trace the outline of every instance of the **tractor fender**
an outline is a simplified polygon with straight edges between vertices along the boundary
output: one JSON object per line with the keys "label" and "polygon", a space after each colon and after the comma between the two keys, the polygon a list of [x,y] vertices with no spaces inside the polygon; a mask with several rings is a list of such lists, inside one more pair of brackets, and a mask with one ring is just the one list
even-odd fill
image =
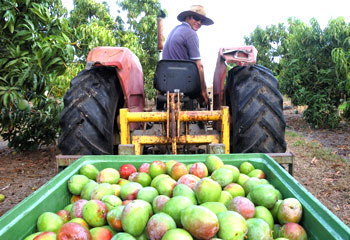
{"label": "tractor fender", "polygon": [[89,52],[87,59],[87,68],[94,66],[104,66],[115,67],[122,89],[124,96],[126,105],[130,112],[143,112],[145,104],[144,87],[142,67],[138,58],[134,53],[127,48],[123,47],[97,47]]}
{"label": "tractor fender", "polygon": [[234,63],[240,66],[244,66],[253,65],[256,63],[257,53],[257,49],[253,46],[243,46],[239,47],[221,48],[219,50],[218,57],[214,74],[213,85],[213,110],[219,110],[224,104],[224,83],[226,78],[227,72],[227,63]]}

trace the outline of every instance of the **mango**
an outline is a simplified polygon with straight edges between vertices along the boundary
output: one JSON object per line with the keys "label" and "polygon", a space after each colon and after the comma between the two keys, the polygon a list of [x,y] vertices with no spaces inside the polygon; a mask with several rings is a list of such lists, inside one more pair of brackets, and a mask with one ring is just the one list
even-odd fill
{"label": "mango", "polygon": [[222,203],[226,206],[228,203],[232,198],[231,194],[227,191],[222,191],[219,199],[219,200],[217,201]]}
{"label": "mango", "polygon": [[249,194],[250,191],[256,186],[263,183],[261,181],[259,178],[255,177],[253,177],[249,178],[243,185],[243,188],[245,192],[246,195]]}
{"label": "mango", "polygon": [[150,215],[149,208],[152,208],[151,207],[149,203],[143,200],[133,200],[133,201],[127,204],[123,210],[121,218],[122,226],[124,231],[130,234],[135,237],[136,237],[142,234],[146,226],[151,214]]}
{"label": "mango", "polygon": [[212,173],[211,178],[215,181],[219,183],[221,187],[224,187],[229,184],[233,182],[233,177],[234,179],[233,173],[231,170],[224,168],[219,168]]}
{"label": "mango", "polygon": [[71,177],[68,182],[68,188],[70,192],[74,195],[80,195],[81,192],[83,188],[90,180],[89,178],[83,175],[77,174]]}
{"label": "mango", "polygon": [[34,240],[56,240],[56,233],[54,232],[43,232],[41,233],[34,238]]}
{"label": "mango", "polygon": [[108,240],[112,238],[112,231],[106,228],[100,227],[96,227],[91,229],[90,228],[90,233],[93,240]]}
{"label": "mango", "polygon": [[97,227],[102,226],[106,224],[106,216],[108,211],[106,206],[102,201],[98,200],[90,200],[84,205],[83,212],[83,217],[89,225],[93,227]]}
{"label": "mango", "polygon": [[178,179],[177,183],[180,184],[184,184],[191,188],[193,191],[195,187],[195,186],[198,182],[201,179],[196,176],[191,174],[187,174],[183,176]]}
{"label": "mango", "polygon": [[151,184],[152,187],[155,187],[159,180],[163,178],[171,178],[169,175],[165,174],[161,174],[152,179]]}
{"label": "mango", "polygon": [[295,198],[285,198],[281,203],[278,209],[277,215],[279,223],[282,225],[288,222],[290,222],[299,223],[301,219],[302,215],[302,206],[300,202]]}
{"label": "mango", "polygon": [[152,180],[151,176],[147,173],[143,172],[135,172],[129,176],[129,181],[136,182],[142,185],[143,187],[150,186]]}
{"label": "mango", "polygon": [[57,235],[57,240],[76,239],[81,239],[92,240],[92,235],[91,237],[90,231],[81,225],[77,223],[73,222],[67,222],[69,223],[65,223],[60,229],[58,234]]}
{"label": "mango", "polygon": [[129,233],[121,232],[113,236],[111,240],[136,240],[136,238],[130,234]]}
{"label": "mango", "polygon": [[247,181],[250,177],[248,175],[241,173],[240,173],[238,178],[237,180],[237,184],[241,185],[243,188],[243,186],[246,180]]}
{"label": "mango", "polygon": [[241,239],[243,240],[246,235],[248,231],[248,226],[246,221],[239,213],[232,211],[227,211],[220,213],[218,216],[220,228],[218,232],[218,237],[225,240],[228,239]]}
{"label": "mango", "polygon": [[76,223],[80,225],[86,229],[87,230],[89,230],[89,226],[87,222],[82,218],[76,218],[72,219],[68,222],[75,223]]}
{"label": "mango", "polygon": [[171,174],[171,170],[173,166],[177,163],[179,162],[175,160],[170,160],[166,162],[165,161],[166,168],[166,172],[169,176]]}
{"label": "mango", "polygon": [[193,240],[192,236],[185,230],[184,229],[176,228],[177,229],[172,229],[166,232],[163,236],[162,240]]}
{"label": "mango", "polygon": [[231,171],[233,174],[233,178],[232,182],[236,183],[238,180],[240,174],[239,170],[236,166],[230,165],[223,165],[222,168],[223,168],[231,170]]}
{"label": "mango", "polygon": [[266,177],[265,173],[260,169],[255,169],[249,173],[248,176],[251,177],[256,177],[260,179],[265,179]]}
{"label": "mango", "polygon": [[247,220],[248,227],[248,231],[247,235],[248,239],[253,240],[272,239],[272,232],[269,226],[264,220],[257,218],[251,218]]}
{"label": "mango", "polygon": [[99,184],[93,189],[91,193],[90,200],[100,200],[106,195],[114,195],[115,191],[112,186],[111,184],[107,183],[103,183]]}
{"label": "mango", "polygon": [[297,223],[287,223],[283,225],[280,230],[280,237],[282,237],[286,238],[290,240],[307,240],[307,234],[303,227]]}
{"label": "mango", "polygon": [[154,213],[157,213],[162,211],[165,204],[170,198],[168,196],[162,195],[158,195],[160,196],[155,197],[152,202],[152,206]]}
{"label": "mango", "polygon": [[87,165],[82,166],[79,171],[79,172],[81,175],[85,175],[87,177],[92,180],[96,180],[97,174],[98,176],[99,171],[94,165],[90,164],[85,164]]}
{"label": "mango", "polygon": [[249,162],[244,162],[240,164],[239,168],[240,172],[247,175],[256,168]]}
{"label": "mango", "polygon": [[91,200],[91,194],[93,190],[94,190],[97,185],[98,187],[98,183],[93,180],[91,180],[83,187],[80,195],[82,199],[89,200]]}
{"label": "mango", "polygon": [[165,195],[171,197],[172,195],[173,190],[176,185],[176,181],[173,179],[169,177],[164,177],[160,179],[159,179],[156,183],[154,187],[158,191],[160,195]]}
{"label": "mango", "polygon": [[121,220],[122,213],[125,206],[118,206],[112,209],[113,210],[108,211],[107,216],[106,215],[107,222],[113,229],[117,231],[121,231],[123,230]]}
{"label": "mango", "polygon": [[88,202],[88,201],[89,200],[81,199],[79,200],[74,203],[73,203],[72,207],[70,211],[70,215],[71,219],[76,218],[81,218],[83,217],[83,213],[82,215],[84,205]]}
{"label": "mango", "polygon": [[136,182],[129,182],[121,187],[120,194],[120,198],[123,200],[134,200],[137,198],[137,194],[140,189],[142,189],[142,185]]}
{"label": "mango", "polygon": [[271,230],[272,230],[274,225],[274,221],[273,217],[271,213],[266,207],[262,206],[257,206],[256,205],[255,210],[254,218],[259,218],[267,222]]}
{"label": "mango", "polygon": [[176,228],[176,224],[172,217],[165,213],[160,212],[154,215],[150,218],[147,224],[146,228],[146,232],[149,239],[154,240],[161,240],[161,239],[166,232],[171,229],[175,229]]}
{"label": "mango", "polygon": [[199,204],[206,202],[214,202],[218,201],[221,195],[222,189],[219,183],[209,178],[202,178],[196,185],[194,191],[196,195],[197,200]]}
{"label": "mango", "polygon": [[208,176],[208,170],[205,164],[201,162],[197,162],[197,163],[192,164],[190,168],[189,173],[194,175],[200,178],[203,178]]}
{"label": "mango", "polygon": [[227,210],[226,206],[222,203],[218,202],[206,202],[202,204],[201,205],[199,205],[207,208],[217,215],[222,212],[227,211]]}
{"label": "mango", "polygon": [[178,162],[178,163],[175,164],[171,169],[170,176],[176,181],[181,177],[184,175],[188,174],[188,171],[186,165],[183,163]]}
{"label": "mango", "polygon": [[196,197],[194,192],[191,188],[184,184],[177,184],[174,189],[173,192],[173,197],[178,196],[184,196],[189,198],[194,205],[198,204],[197,203]]}
{"label": "mango", "polygon": [[137,194],[137,199],[143,200],[148,202],[151,203],[153,202],[153,199],[159,195],[158,191],[154,188],[149,186],[147,187],[145,187],[139,190]]}
{"label": "mango", "polygon": [[149,169],[149,173],[151,177],[151,178],[155,178],[157,176],[161,174],[163,174],[167,173],[167,171],[166,164],[164,162],[160,161],[153,161],[150,165]]}
{"label": "mango", "polygon": [[177,197],[170,198],[165,204],[162,211],[172,217],[176,223],[178,227],[181,227],[181,211],[187,207],[193,205],[192,201],[188,198],[184,196],[175,196]]}
{"label": "mango", "polygon": [[223,190],[229,192],[231,194],[232,198],[234,198],[238,196],[245,196],[245,192],[242,186],[236,183],[231,183],[226,186],[225,186]]}
{"label": "mango", "polygon": [[207,167],[209,174],[210,174],[216,170],[222,167],[224,164],[223,162],[218,156],[214,155],[211,154],[206,157],[205,164]]}
{"label": "mango", "polygon": [[276,190],[272,185],[268,184],[262,184],[255,186],[250,192],[250,193],[252,201],[255,205],[262,206],[263,206],[269,209],[272,209],[276,202],[277,202],[278,198],[277,192],[274,190]]}
{"label": "mango", "polygon": [[245,219],[248,219],[253,217],[255,213],[255,207],[253,203],[247,198],[241,196],[237,196],[228,203],[227,206],[228,210],[231,210],[237,212],[242,215]]}
{"label": "mango", "polygon": [[198,239],[209,239],[215,236],[219,229],[219,221],[217,216],[213,212],[206,208],[201,206],[193,205],[184,209],[181,213],[181,223],[184,229],[191,233],[191,235]]}
{"label": "mango", "polygon": [[64,223],[60,216],[57,215],[57,214],[50,212],[43,212],[39,217],[37,221],[37,230],[40,232],[53,232],[58,233],[59,230]]}
{"label": "mango", "polygon": [[113,168],[106,168],[102,170],[101,170],[96,177],[96,182],[100,183],[104,183],[115,184],[119,182],[120,176],[119,171]]}
{"label": "mango", "polygon": [[114,207],[122,205],[122,200],[118,197],[114,195],[104,195],[106,196],[102,197],[101,201],[106,205],[108,211],[112,210]]}

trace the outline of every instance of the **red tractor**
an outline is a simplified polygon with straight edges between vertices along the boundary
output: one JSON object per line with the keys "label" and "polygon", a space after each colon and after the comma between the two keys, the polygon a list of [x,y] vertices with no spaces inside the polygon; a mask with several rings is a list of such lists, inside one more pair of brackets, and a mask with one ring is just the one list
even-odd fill
{"label": "red tractor", "polygon": [[[257,52],[253,45],[237,48],[220,48],[214,75],[212,107],[200,104],[201,85],[196,64],[190,61],[160,60],[157,66],[154,81],[157,94],[153,110],[145,109],[145,100],[142,69],[138,58],[128,48],[110,47],[97,47],[88,54],[86,69],[81,72],[71,81],[70,88],[64,97],[64,108],[60,118],[62,132],[59,138],[59,147],[64,155],[134,154],[158,154],[197,153],[212,152],[209,147],[218,147],[222,153],[281,153],[286,151],[285,132],[285,121],[283,113],[283,100],[278,88],[278,81],[269,69],[255,64]],[[233,63],[237,66],[228,71],[227,63]]]}

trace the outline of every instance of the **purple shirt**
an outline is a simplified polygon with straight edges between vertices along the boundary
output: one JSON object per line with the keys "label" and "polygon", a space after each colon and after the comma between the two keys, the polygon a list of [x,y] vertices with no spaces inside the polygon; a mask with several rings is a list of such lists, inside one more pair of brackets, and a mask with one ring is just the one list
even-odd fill
{"label": "purple shirt", "polygon": [[163,54],[163,59],[196,60],[201,59],[199,48],[199,40],[196,31],[193,30],[188,23],[184,22],[182,24],[175,27],[169,35],[165,44]]}

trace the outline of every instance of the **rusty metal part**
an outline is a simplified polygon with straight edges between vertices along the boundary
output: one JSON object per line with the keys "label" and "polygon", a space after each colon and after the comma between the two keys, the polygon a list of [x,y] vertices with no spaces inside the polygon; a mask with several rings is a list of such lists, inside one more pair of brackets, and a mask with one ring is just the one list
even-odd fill
{"label": "rusty metal part", "polygon": [[176,113],[175,98],[176,94],[170,94],[171,98],[171,122],[170,127],[172,148],[172,152],[173,154],[177,154],[177,147],[176,142],[177,138],[176,123]]}
{"label": "rusty metal part", "polygon": [[[141,149],[142,145],[157,145],[168,144],[172,143],[167,140],[166,137],[162,136],[132,136],[132,141],[134,145],[135,143],[135,153],[136,155],[140,155],[142,154]],[[217,135],[195,135],[191,136],[179,136],[179,138],[177,142],[176,143],[176,147],[177,145],[198,144],[202,144],[219,143],[220,139],[221,138]]]}
{"label": "rusty metal part", "polygon": [[168,140],[170,136],[169,135],[170,118],[170,114],[169,113],[170,109],[169,108],[170,104],[169,95],[169,90],[167,93],[167,116],[166,114],[167,120],[167,138]]}
{"label": "rusty metal part", "polygon": [[214,74],[213,85],[213,109],[218,110],[224,103],[224,83],[226,78],[227,70],[227,63],[235,63],[240,66],[252,65],[256,63],[257,51],[254,46],[242,46],[244,47],[228,48],[220,48],[218,55],[218,57]]}
{"label": "rusty metal part", "polygon": [[[221,110],[213,111],[181,111],[179,106],[180,102],[180,96],[178,92],[173,94],[167,94],[167,103],[170,102],[167,108],[167,112],[141,112],[137,113],[133,112],[128,112],[128,109],[121,109],[120,113],[121,135],[121,144],[130,144],[130,142],[135,145],[135,154],[141,154],[141,146],[147,144],[157,145],[166,144],[172,144],[172,154],[177,154],[177,145],[186,144],[199,144],[222,143],[225,145],[225,153],[228,154],[230,145],[229,138],[229,114],[228,107],[222,107]],[[143,136],[136,136],[130,137],[130,131],[129,124],[133,122],[166,122],[167,134],[159,135],[148,135],[145,129]],[[197,122],[200,121],[219,121],[221,124],[221,134],[207,134],[191,135],[189,127],[189,122]],[[185,135],[181,135],[181,125],[184,121],[185,125],[185,130],[184,128]],[[176,96],[178,98],[177,105],[175,100]]]}
{"label": "rusty metal part", "polygon": [[223,144],[209,144],[209,154],[224,154],[225,152],[225,145]]}
{"label": "rusty metal part", "polygon": [[180,92],[177,92],[177,141],[179,136],[180,136],[180,129],[181,125],[180,122],[180,118],[178,116],[180,112]]}
{"label": "rusty metal part", "polygon": [[133,144],[119,144],[118,147],[118,155],[135,155],[135,145]]}

